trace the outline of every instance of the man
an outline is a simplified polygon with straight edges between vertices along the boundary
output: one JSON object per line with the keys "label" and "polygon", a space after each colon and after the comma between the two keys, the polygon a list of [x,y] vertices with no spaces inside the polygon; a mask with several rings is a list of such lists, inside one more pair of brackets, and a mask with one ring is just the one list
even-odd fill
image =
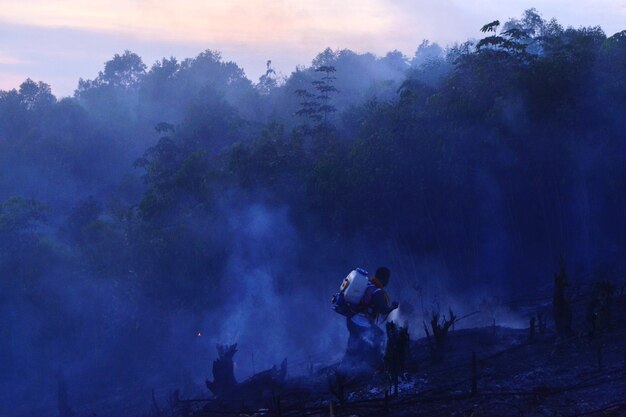
{"label": "man", "polygon": [[378,369],[382,361],[382,350],[384,338],[384,334],[377,324],[381,316],[385,317],[400,305],[396,302],[390,302],[390,298],[384,288],[389,283],[390,271],[387,267],[381,267],[376,270],[375,276],[371,278],[359,305],[358,313],[347,319],[347,325],[349,332],[348,346],[343,363],[354,370],[370,371]]}

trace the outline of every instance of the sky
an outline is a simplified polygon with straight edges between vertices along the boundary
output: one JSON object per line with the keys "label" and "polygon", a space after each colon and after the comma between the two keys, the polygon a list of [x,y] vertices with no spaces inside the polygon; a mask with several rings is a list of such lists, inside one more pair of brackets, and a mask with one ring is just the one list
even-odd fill
{"label": "sky", "polygon": [[556,17],[563,26],[601,26],[609,36],[626,28],[626,0],[509,0],[273,0],[87,0],[0,0],[0,89],[5,90],[18,87],[27,77],[50,84],[56,96],[72,95],[79,78],[93,79],[113,55],[127,49],[140,55],[148,66],[163,57],[190,58],[207,49],[220,51],[224,59],[237,62],[254,82],[264,72],[266,60],[271,59],[276,70],[287,75],[298,65],[309,65],[316,54],[328,47],[382,55],[396,48],[410,57],[423,39],[438,42],[442,46],[480,36],[479,27],[495,19],[505,21],[512,17],[520,17],[524,10],[534,7],[546,18]]}

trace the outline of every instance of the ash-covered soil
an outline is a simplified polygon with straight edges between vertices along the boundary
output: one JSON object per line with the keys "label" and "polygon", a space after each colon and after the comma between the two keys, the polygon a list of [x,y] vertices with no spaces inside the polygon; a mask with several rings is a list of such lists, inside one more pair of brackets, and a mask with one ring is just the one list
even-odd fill
{"label": "ash-covered soil", "polygon": [[[516,329],[500,326],[491,326],[450,330],[446,339],[442,360],[433,360],[431,340],[424,338],[424,328],[409,328],[412,339],[406,364],[396,388],[383,368],[373,375],[347,376],[339,364],[312,364],[305,376],[289,376],[289,364],[257,374],[217,397],[205,388],[162,393],[153,398],[151,407],[143,412],[134,411],[128,415],[148,417],[259,416],[481,416],[626,416],[626,298],[622,292],[611,300],[609,317],[599,315],[595,333],[591,334],[589,298],[584,296],[573,297],[571,303],[573,332],[569,337],[557,336],[552,320],[537,319],[551,315],[551,302],[546,300],[512,306],[510,310],[530,319],[528,328]],[[535,331],[531,332],[530,317],[535,317]]]}
{"label": "ash-covered soil", "polygon": [[[593,336],[586,320],[588,313],[584,297],[572,303],[574,332],[570,337],[558,337],[549,324],[544,328],[538,324],[532,337],[530,328],[518,329],[495,326],[456,330],[452,329],[448,335],[443,360],[433,362],[428,339],[422,338],[411,342],[409,360],[396,390],[385,372],[381,371],[372,376],[346,376],[339,372],[338,364],[316,367],[308,376],[275,381],[258,377],[243,383],[238,390],[221,399],[199,398],[181,398],[174,392],[168,409],[151,410],[153,415],[191,417],[227,415],[246,416],[472,416],[626,416],[626,299],[622,295],[612,301],[610,323],[603,323]],[[548,313],[549,303],[535,306],[517,306],[517,311]],[[421,336],[424,329],[411,329]]]}

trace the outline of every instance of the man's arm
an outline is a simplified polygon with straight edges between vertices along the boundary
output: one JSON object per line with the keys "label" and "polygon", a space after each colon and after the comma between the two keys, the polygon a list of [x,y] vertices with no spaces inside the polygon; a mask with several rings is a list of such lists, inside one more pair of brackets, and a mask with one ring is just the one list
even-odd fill
{"label": "man's arm", "polygon": [[388,304],[387,299],[383,290],[379,290],[375,291],[372,297],[372,302],[377,314],[381,314],[385,315],[396,309],[399,303],[395,302]]}

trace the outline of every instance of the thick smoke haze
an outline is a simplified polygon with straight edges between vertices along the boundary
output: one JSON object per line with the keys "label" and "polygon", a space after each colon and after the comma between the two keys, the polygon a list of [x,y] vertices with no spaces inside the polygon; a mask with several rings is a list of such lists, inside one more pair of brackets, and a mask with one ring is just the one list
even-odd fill
{"label": "thick smoke haze", "polygon": [[66,382],[69,404],[79,416],[140,415],[151,408],[152,391],[157,402],[166,402],[171,390],[181,389],[181,398],[209,397],[204,379],[210,379],[217,344],[238,344],[234,371],[239,382],[286,359],[291,376],[340,361],[347,345],[345,319],[331,311],[330,300],[344,278],[355,266],[373,271],[384,264],[392,270],[389,292],[402,306],[389,319],[408,323],[413,338],[421,336],[422,320],[432,311],[471,314],[459,327],[498,325],[521,328],[529,321],[512,300],[549,296],[553,277],[563,256],[573,286],[624,278],[626,239],[626,145],[624,138],[626,34],[607,35],[598,27],[566,28],[531,9],[480,40],[443,47],[430,41],[418,42],[412,57],[395,50],[382,54],[325,49],[311,63],[282,76],[270,60],[259,80],[249,79],[239,65],[208,49],[191,58],[164,58],[149,63],[123,46],[92,79],[80,79],[74,96],[58,99],[45,81],[25,80],[17,88],[0,92],[0,354],[0,415],[23,417],[57,416],[57,390]]}

